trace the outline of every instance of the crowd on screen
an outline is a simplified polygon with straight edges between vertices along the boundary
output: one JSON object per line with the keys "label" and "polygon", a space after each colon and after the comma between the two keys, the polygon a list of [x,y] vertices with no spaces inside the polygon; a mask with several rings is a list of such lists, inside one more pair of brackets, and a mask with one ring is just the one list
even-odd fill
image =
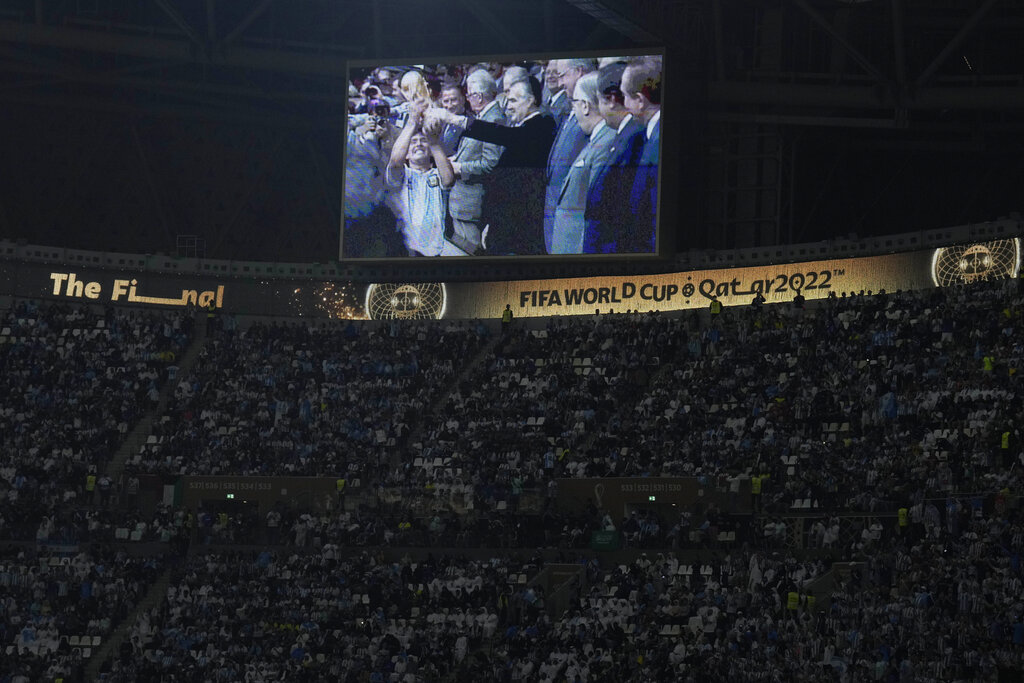
{"label": "crowd on screen", "polygon": [[[1021,289],[1008,281],[921,291],[831,297],[814,305],[736,306],[720,311],[560,318],[491,335],[483,323],[253,324],[213,326],[186,372],[176,366],[192,339],[191,318],[19,304],[4,317],[0,355],[10,400],[1,407],[9,446],[0,457],[0,541],[16,543],[0,557],[0,674],[15,680],[76,679],[98,649],[81,643],[134,623],[124,644],[102,661],[108,680],[281,680],[535,680],[793,680],[987,681],[1024,666],[1024,608],[1020,557],[1024,531],[1019,499],[1022,481]],[[343,491],[320,512],[282,505],[245,513],[134,504],[138,476],[186,474],[314,474],[364,482],[365,496]],[[733,504],[606,510],[598,498],[578,508],[562,504],[559,481],[606,477],[692,476]],[[155,557],[135,560],[108,548],[152,540],[191,558],[171,574],[167,598],[126,622],[165,562]],[[514,559],[524,547],[564,553],[580,574],[555,594],[544,559]],[[152,418],[151,439],[114,481],[108,466],[134,425]],[[614,533],[632,553],[621,567],[589,547],[595,532]],[[392,562],[379,558],[381,548],[453,549]],[[493,548],[496,560],[455,559],[470,548]],[[263,554],[238,544],[269,546]]]}
{"label": "crowd on screen", "polygon": [[345,257],[654,253],[656,236],[662,64],[659,56],[558,59],[519,63],[443,64],[367,69],[354,74],[350,85],[345,170],[345,220],[342,249]]}

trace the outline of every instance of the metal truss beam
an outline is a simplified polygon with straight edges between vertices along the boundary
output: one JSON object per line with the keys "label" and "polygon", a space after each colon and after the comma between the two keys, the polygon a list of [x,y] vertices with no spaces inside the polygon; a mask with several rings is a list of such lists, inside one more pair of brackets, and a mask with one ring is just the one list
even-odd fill
{"label": "metal truss beam", "polygon": [[906,86],[907,78],[904,20],[904,0],[892,0],[891,7],[891,16],[896,84],[901,90]]}
{"label": "metal truss beam", "polygon": [[941,87],[935,86],[923,88],[898,102],[891,92],[870,86],[812,85],[770,82],[724,81],[709,83],[709,100],[711,104],[728,105],[743,104],[785,107],[824,107],[866,110],[890,109],[900,106],[913,110],[936,110],[947,109],[970,110],[1024,110],[1024,87],[992,86]]}
{"label": "metal truss beam", "polygon": [[[65,66],[30,63],[25,64],[0,61],[0,72],[46,77],[45,79],[29,82],[14,82],[0,86],[0,92],[15,90],[23,91],[36,86],[45,86],[57,83],[74,82],[98,85],[135,88],[188,96],[205,95],[216,95],[224,97],[277,102],[287,101],[292,102],[319,103],[341,106],[344,102],[343,94],[333,94],[320,90],[280,90],[270,91],[252,86],[161,78],[132,76],[127,73],[114,72],[102,73],[89,72]],[[0,55],[8,52],[0,48]]]}
{"label": "metal truss beam", "polygon": [[217,34],[216,21],[216,9],[215,0],[206,0],[206,13],[207,35],[207,39],[211,44],[215,42]]}
{"label": "metal truss beam", "polygon": [[655,44],[661,42],[662,39],[630,18],[631,12],[629,7],[623,3],[610,0],[567,0],[568,3],[619,33],[639,43]]}
{"label": "metal truss beam", "polygon": [[18,104],[43,107],[47,109],[65,108],[75,111],[85,110],[137,116],[153,115],[262,126],[326,131],[337,130],[341,124],[338,120],[328,117],[312,119],[308,116],[301,116],[242,107],[220,108],[191,104],[153,103],[128,103],[100,97],[58,95],[38,93],[5,93],[2,99],[5,104]]}
{"label": "metal truss beam", "polygon": [[225,37],[223,41],[223,45],[228,45],[234,42],[255,20],[259,18],[275,0],[261,0]]}
{"label": "metal truss beam", "polygon": [[[0,42],[123,55],[139,58],[189,63],[204,61],[196,52],[196,45],[190,41],[154,36],[134,35],[61,26],[40,26],[32,24],[7,21],[0,21]],[[209,63],[230,67],[345,78],[346,73],[345,59],[341,54],[324,55],[274,49],[262,49],[243,46],[236,46],[229,49],[215,50],[205,57]],[[358,46],[332,46],[340,52],[359,55],[364,49]]]}
{"label": "metal truss beam", "polygon": [[838,45],[869,75],[881,83],[885,80],[882,74],[869,59],[847,40],[845,36],[835,29],[828,20],[805,0],[792,0],[795,4],[803,10],[805,14],[829,35],[834,42]]}
{"label": "metal truss beam", "polygon": [[154,0],[156,4],[164,13],[192,42],[198,46],[202,46],[202,42],[196,31],[169,0]]}
{"label": "metal truss beam", "polygon": [[988,13],[998,0],[986,0],[973,14],[941,51],[923,71],[917,79],[915,85],[919,88],[925,86],[935,72],[946,60],[949,56],[969,35]]}
{"label": "metal truss beam", "polygon": [[516,51],[522,49],[522,43],[507,27],[505,23],[501,21],[485,6],[477,0],[462,0],[462,6],[471,14],[497,38],[505,50]]}

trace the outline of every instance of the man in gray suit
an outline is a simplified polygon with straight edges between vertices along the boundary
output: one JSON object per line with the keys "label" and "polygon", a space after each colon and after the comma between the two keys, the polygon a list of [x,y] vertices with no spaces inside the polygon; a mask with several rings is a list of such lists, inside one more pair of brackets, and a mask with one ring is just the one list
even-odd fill
{"label": "man in gray suit", "polygon": [[[503,151],[502,146],[463,136],[459,141],[457,150],[451,158],[456,177],[456,181],[449,194],[449,211],[453,225],[453,234],[448,238],[451,242],[471,256],[482,249],[480,218],[484,192],[483,180],[493,171]],[[495,80],[487,71],[482,69],[473,72],[467,77],[466,88],[467,98],[476,119],[504,125],[506,118],[496,100],[498,89]]]}
{"label": "man in gray suit", "polygon": [[585,213],[593,170],[607,164],[615,138],[615,130],[608,127],[598,108],[598,72],[591,72],[579,78],[574,89],[572,103],[574,116],[584,134],[588,136],[588,141],[571,166],[561,186],[554,214],[550,254],[582,254],[585,225]]}

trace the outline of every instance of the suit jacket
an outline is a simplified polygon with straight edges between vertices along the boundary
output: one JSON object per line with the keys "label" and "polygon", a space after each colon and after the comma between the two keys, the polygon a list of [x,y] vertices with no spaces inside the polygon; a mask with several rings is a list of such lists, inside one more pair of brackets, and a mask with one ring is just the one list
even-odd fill
{"label": "suit jacket", "polygon": [[570,169],[589,139],[579,126],[575,116],[569,116],[558,130],[548,158],[547,169],[547,181],[545,193],[544,226],[545,249],[547,253],[552,253],[552,235],[555,213],[564,181]]}
{"label": "suit jacket", "polygon": [[[483,182],[486,176],[492,172],[497,165],[502,153],[500,145],[488,143],[466,136],[463,132],[452,160],[461,164],[461,175],[451,189],[449,196],[449,212],[453,219],[475,222],[480,220],[485,189]],[[505,117],[500,107],[495,104],[480,118],[493,123],[505,123]]]}
{"label": "suit jacket", "polygon": [[572,101],[571,94],[567,93],[563,89],[553,102],[548,102],[547,109],[555,119],[557,125],[561,127],[569,116],[572,111]]}
{"label": "suit jacket", "polygon": [[[456,155],[463,133],[463,129],[452,124],[446,124],[442,130],[441,139],[441,145],[445,152],[446,156],[452,157]],[[473,115],[469,112],[467,115],[471,119]]]}
{"label": "suit jacket", "polygon": [[480,222],[491,226],[487,242],[488,251],[493,254],[543,254],[543,218],[546,162],[555,136],[555,120],[549,115],[537,113],[518,126],[508,127],[477,119],[468,126],[464,136],[500,145],[504,148],[497,165],[485,182],[485,199]]}
{"label": "suit jacket", "polygon": [[620,246],[620,239],[625,228],[632,224],[632,211],[629,203],[635,172],[646,136],[643,125],[632,119],[616,135],[606,163],[593,171],[593,178],[588,196],[586,212],[586,224],[583,253],[619,253],[624,251]]}
{"label": "suit jacket", "polygon": [[658,181],[658,168],[660,145],[660,120],[654,124],[650,137],[646,139],[642,147],[630,194],[630,207],[633,215],[632,230],[626,232],[619,251],[642,252],[651,252],[655,250],[657,215]]}
{"label": "suit jacket", "polygon": [[587,197],[591,184],[593,169],[601,167],[607,163],[615,137],[615,132],[604,124],[593,131],[587,143],[571,166],[561,185],[553,218],[552,244],[549,253],[566,254],[582,254],[585,228],[585,213],[587,202]]}

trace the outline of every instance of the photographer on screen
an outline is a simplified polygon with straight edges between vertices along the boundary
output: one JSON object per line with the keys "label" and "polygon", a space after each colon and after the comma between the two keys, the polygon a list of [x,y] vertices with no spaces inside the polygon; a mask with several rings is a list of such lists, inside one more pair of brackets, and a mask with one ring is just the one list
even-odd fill
{"label": "photographer on screen", "polygon": [[348,132],[346,146],[343,252],[346,257],[369,257],[382,258],[402,255],[403,251],[401,235],[397,231],[395,211],[388,206],[391,199],[384,184],[384,175],[396,136],[396,131],[391,121],[390,105],[383,99],[371,99],[365,104],[366,114],[349,116],[350,121],[360,115],[355,127]]}

